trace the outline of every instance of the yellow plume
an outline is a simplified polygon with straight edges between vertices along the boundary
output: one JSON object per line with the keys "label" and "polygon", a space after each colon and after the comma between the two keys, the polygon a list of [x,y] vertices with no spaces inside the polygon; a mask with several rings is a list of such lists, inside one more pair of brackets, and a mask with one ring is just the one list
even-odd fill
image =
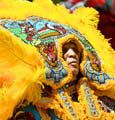
{"label": "yellow plume", "polygon": [[[35,47],[26,44],[9,32],[1,27],[0,28],[0,54],[1,52],[0,59],[0,102],[0,111],[0,120],[6,120],[13,115],[12,114],[12,113],[14,109],[19,102],[24,99],[29,99],[29,101],[36,101],[36,99],[39,99],[41,91],[40,90],[41,82],[40,84],[40,79],[43,79],[44,77],[44,70],[43,61],[38,59],[41,59],[40,55],[39,55],[37,50]],[[33,96],[29,96],[28,93],[31,94],[31,92],[34,91],[32,94],[33,94]],[[38,88],[35,87],[37,86],[33,83],[37,83],[38,84]],[[5,113],[5,116],[2,114]],[[39,77],[39,81],[38,79]],[[35,92],[35,96],[34,94]],[[37,92],[37,96],[36,94]]]}

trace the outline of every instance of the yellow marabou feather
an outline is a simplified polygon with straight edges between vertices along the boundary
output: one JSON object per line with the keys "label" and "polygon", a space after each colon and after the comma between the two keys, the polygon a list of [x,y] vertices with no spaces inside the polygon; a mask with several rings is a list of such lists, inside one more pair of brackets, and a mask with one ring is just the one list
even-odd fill
{"label": "yellow marabou feather", "polygon": [[[41,58],[36,48],[30,45],[28,45],[24,43],[18,38],[16,37],[8,31],[0,27],[0,54],[1,52],[0,59],[0,109],[3,109],[1,110],[0,111],[0,120],[6,120],[13,115],[12,114],[14,108],[20,101],[24,99],[28,99],[28,101],[34,101],[33,103],[39,99],[41,94],[40,87],[38,87],[42,85],[39,80],[40,79],[44,79],[44,68],[43,61],[38,59],[42,59]],[[32,94],[34,96],[29,96]],[[2,114],[5,113],[5,116]],[[37,87],[36,85],[37,83]]]}
{"label": "yellow marabou feather", "polygon": [[[8,31],[0,27],[0,88],[0,120],[6,120],[13,115],[12,114],[12,113],[15,107],[22,99],[26,99],[29,101],[33,101],[34,104],[39,98],[41,93],[40,85],[41,87],[41,81],[45,80],[45,69],[42,59],[41,61],[41,57],[37,51],[37,49],[29,45],[24,44],[21,40]],[[1,0],[0,3],[0,18],[8,18],[12,19],[23,20],[30,16],[37,16],[41,17],[61,23],[65,24],[81,32],[91,44],[94,48],[99,56],[102,62],[102,69],[103,71],[108,73],[113,77],[115,77],[115,52],[99,30],[97,30],[98,18],[99,16],[97,11],[92,8],[81,8],[77,10],[74,14],[70,14],[68,10],[63,7],[58,5],[56,6],[50,1],[52,0],[34,0],[33,2],[29,2],[25,0]],[[103,93],[104,95],[109,93],[110,97],[111,97],[115,99],[114,95],[115,97],[114,81],[110,81],[106,86],[99,86],[96,84],[95,86],[101,90],[106,90],[104,89],[108,88],[108,91],[104,91]],[[100,91],[95,91],[99,94],[100,94]],[[37,82],[38,86],[35,84]],[[5,116],[2,114],[5,113]],[[35,93],[34,95],[32,94]]]}

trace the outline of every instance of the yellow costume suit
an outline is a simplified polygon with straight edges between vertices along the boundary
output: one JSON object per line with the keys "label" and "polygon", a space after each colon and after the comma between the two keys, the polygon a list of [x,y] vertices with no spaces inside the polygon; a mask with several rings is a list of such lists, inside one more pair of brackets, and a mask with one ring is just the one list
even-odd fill
{"label": "yellow costume suit", "polygon": [[[98,12],[91,8],[79,8],[74,14],[70,14],[64,7],[59,5],[55,6],[50,0],[34,0],[33,2],[29,2],[24,0],[1,0],[0,5],[0,120],[8,120],[10,119],[17,120],[22,117],[23,114],[25,120],[30,119],[24,116],[28,116],[37,120],[54,120],[58,119],[67,120],[115,120],[115,70],[115,51],[111,47],[107,41],[97,28],[98,20]],[[77,45],[78,49],[82,56],[80,66],[80,70],[82,77],[75,81],[71,71],[68,67],[66,63],[63,58],[62,46],[66,43],[72,41]]]}

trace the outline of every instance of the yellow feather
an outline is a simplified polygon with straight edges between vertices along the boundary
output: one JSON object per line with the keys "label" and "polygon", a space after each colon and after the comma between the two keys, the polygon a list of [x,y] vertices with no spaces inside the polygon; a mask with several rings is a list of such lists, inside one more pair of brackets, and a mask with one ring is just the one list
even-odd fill
{"label": "yellow feather", "polygon": [[[0,27],[0,54],[1,52],[0,59],[0,88],[1,86],[0,93],[0,109],[3,109],[1,110],[0,111],[0,120],[6,120],[13,115],[12,114],[12,113],[14,109],[19,102],[24,99],[28,99],[29,97],[29,101],[32,101],[33,99],[36,101],[35,99],[39,99],[40,95],[39,85],[40,86],[41,86],[40,79],[43,79],[44,77],[44,68],[43,61],[38,59],[41,59],[39,54],[36,48],[30,45],[28,45],[23,42],[8,31]],[[36,89],[36,87],[34,83],[37,83],[38,85],[38,89]],[[28,97],[28,93],[34,95]],[[3,113],[5,113],[5,116],[3,116]],[[39,93],[39,94],[36,95],[36,93]],[[32,93],[30,92],[35,91]],[[31,89],[32,87],[33,89],[33,90]],[[34,94],[35,92],[35,96]]]}
{"label": "yellow feather", "polygon": [[[16,37],[8,31],[0,27],[0,88],[1,86],[0,93],[0,120],[6,120],[13,115],[12,114],[12,113],[16,105],[22,100],[26,98],[29,101],[34,101],[33,103],[39,99],[41,91],[40,86],[41,88],[41,84],[40,81],[44,81],[45,77],[44,73],[45,69],[43,62],[36,48],[33,47],[24,43],[18,38]],[[53,5],[51,1],[52,0],[34,0],[33,2],[29,2],[25,0],[1,0],[0,3],[0,18],[4,18],[6,19],[8,18],[16,20],[23,20],[30,16],[37,16],[45,18],[49,20],[57,21],[57,22],[68,25],[68,26],[72,27],[77,30],[86,37],[86,38],[96,51],[100,58],[102,62],[102,69],[103,71],[108,73],[112,76],[114,77],[115,75],[115,70],[114,72],[115,66],[115,52],[108,43],[102,34],[97,30],[98,18],[98,12],[96,11],[92,8],[81,8],[77,10],[74,14],[69,14],[68,10],[67,10],[62,6],[57,5],[57,6]],[[110,86],[111,87],[110,91],[105,92],[105,94],[108,93],[113,97],[115,92],[114,85],[114,81],[110,81],[107,85],[107,86],[102,86],[102,90],[106,89],[104,88],[108,86]],[[34,83],[38,83],[38,87],[36,84]],[[100,86],[97,85],[100,90]],[[38,95],[35,94],[38,93]]]}

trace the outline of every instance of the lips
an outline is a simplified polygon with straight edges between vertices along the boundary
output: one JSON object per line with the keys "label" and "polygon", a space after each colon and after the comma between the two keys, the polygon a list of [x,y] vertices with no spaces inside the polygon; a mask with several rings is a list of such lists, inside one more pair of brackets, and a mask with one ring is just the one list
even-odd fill
{"label": "lips", "polygon": [[72,61],[68,63],[70,64],[68,65],[76,66],[77,65],[77,61]]}

